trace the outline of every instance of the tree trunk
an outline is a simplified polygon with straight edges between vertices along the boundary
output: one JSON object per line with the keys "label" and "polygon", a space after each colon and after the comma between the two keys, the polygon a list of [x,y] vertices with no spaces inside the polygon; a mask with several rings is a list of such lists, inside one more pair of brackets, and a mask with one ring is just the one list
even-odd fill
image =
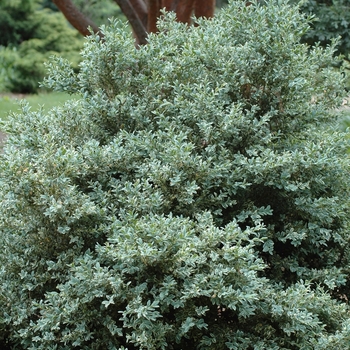
{"label": "tree trunk", "polygon": [[148,0],[148,32],[151,33],[151,32],[156,33],[157,31],[157,20],[160,15],[161,1],[159,0]]}
{"label": "tree trunk", "polygon": [[145,2],[142,0],[130,0],[130,4],[140,19],[144,27],[147,28],[148,14],[147,6]]}
{"label": "tree trunk", "polygon": [[133,30],[135,36],[138,43],[142,45],[147,43],[146,36],[147,38],[147,30],[140,18],[139,15],[142,16],[142,4],[139,2],[144,2],[141,0],[134,0],[136,6],[132,6],[130,0],[115,0],[128,20]]}
{"label": "tree trunk", "polygon": [[201,17],[210,18],[214,16],[215,6],[215,0],[197,0],[195,1],[194,10],[194,15],[197,17]]}
{"label": "tree trunk", "polygon": [[91,27],[94,33],[99,33],[99,27],[94,23],[82,13],[79,10],[72,2],[71,0],[53,0],[53,2],[59,9],[70,23],[75,28],[83,35],[86,36],[91,34],[88,28]]}
{"label": "tree trunk", "polygon": [[178,1],[170,0],[162,0],[162,8],[165,8],[167,12],[168,11],[174,11],[176,6],[176,2]]}
{"label": "tree trunk", "polygon": [[[190,24],[193,12],[196,17],[204,17],[209,18],[214,16],[215,0],[148,0],[148,8],[144,0],[113,0],[117,3],[128,20],[133,30],[136,40],[138,44],[147,44],[147,32],[157,32],[157,20],[160,15],[160,9],[164,8],[168,11],[175,11],[179,22]],[[83,14],[79,10],[72,2],[72,0],[52,0],[64,15],[69,22],[84,36],[90,35],[89,27],[91,27],[92,31],[101,35],[98,26]]]}
{"label": "tree trunk", "polygon": [[177,21],[185,23],[190,24],[192,12],[194,7],[195,0],[179,0],[177,5],[176,9]]}

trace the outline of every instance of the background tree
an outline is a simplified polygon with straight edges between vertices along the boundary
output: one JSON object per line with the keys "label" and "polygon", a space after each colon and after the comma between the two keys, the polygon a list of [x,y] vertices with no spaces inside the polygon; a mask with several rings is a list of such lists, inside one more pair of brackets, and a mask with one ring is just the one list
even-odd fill
{"label": "background tree", "polygon": [[[198,17],[204,17],[211,18],[214,14],[215,4],[215,0],[127,0],[115,0],[128,20],[132,28],[138,43],[142,44],[146,44],[147,33],[153,32],[157,32],[156,22],[160,14],[160,10],[164,8],[169,11],[174,11],[177,16],[177,20],[184,23],[190,23],[192,14]],[[83,35],[90,35],[88,28],[90,26],[95,33],[99,33],[99,28],[92,20],[82,13],[72,0],[52,0],[62,12],[70,23]]]}
{"label": "background tree", "polygon": [[341,37],[337,47],[337,54],[343,54],[346,59],[350,52],[350,4],[348,0],[306,0],[301,6],[301,10],[305,13],[314,15],[315,19],[311,24],[311,30],[306,33],[303,37],[304,41],[311,45],[319,42],[322,46],[326,46],[330,44],[332,40]]}
{"label": "background tree", "polygon": [[[99,26],[108,23],[108,19],[113,18],[125,18],[116,2],[112,0],[73,0],[76,7],[86,16]],[[43,0],[42,4],[45,7],[47,7],[55,11],[59,11],[59,10],[52,0]]]}
{"label": "background tree", "polygon": [[[116,2],[112,0],[74,0],[74,3],[84,15],[91,19],[98,27],[104,24],[108,24],[108,20],[111,18],[119,18],[125,21],[125,17],[122,12],[120,8]],[[53,0],[49,0],[50,2]]]}
{"label": "background tree", "polygon": [[30,93],[37,92],[39,87],[39,82],[42,81],[46,73],[44,63],[53,55],[58,55],[70,59],[76,69],[77,69],[79,58],[79,52],[83,45],[83,41],[75,29],[70,28],[63,15],[48,8],[45,3],[39,0],[20,0],[16,1],[4,0],[0,0],[0,27],[1,31],[0,44],[0,91],[8,90],[13,92]]}
{"label": "background tree", "polygon": [[35,3],[31,0],[23,0],[19,2],[12,3],[8,0],[0,0],[0,29],[1,33],[0,40],[0,45],[4,46],[13,45],[17,45],[21,42],[30,38],[35,30],[37,23],[31,20],[31,17],[34,11]]}
{"label": "background tree", "polygon": [[[347,89],[350,90],[350,81],[349,77],[350,67],[350,2],[347,0],[309,0],[302,3],[301,10],[305,13],[312,14],[316,17],[311,24],[311,30],[309,31],[303,36],[302,41],[312,45],[318,43],[324,47],[330,44],[335,39],[340,37],[337,47],[336,53],[342,56],[343,60],[338,63],[345,67],[347,74]],[[349,121],[347,123],[349,126]]]}

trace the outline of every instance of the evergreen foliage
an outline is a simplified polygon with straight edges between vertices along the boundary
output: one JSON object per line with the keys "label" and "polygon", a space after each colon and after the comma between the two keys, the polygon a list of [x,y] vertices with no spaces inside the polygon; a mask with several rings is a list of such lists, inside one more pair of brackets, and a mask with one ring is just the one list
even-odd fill
{"label": "evergreen foliage", "polygon": [[83,45],[82,37],[73,29],[69,27],[62,14],[48,9],[43,9],[40,1],[28,0],[20,0],[16,1],[0,0],[0,29],[2,34],[0,38],[0,88],[2,91],[7,90],[15,92],[30,93],[34,93],[38,91],[40,81],[42,81],[46,73],[44,64],[53,55],[59,55],[71,61],[77,70],[79,59],[79,52]]}
{"label": "evergreen foliage", "polygon": [[340,104],[344,92],[341,74],[331,69],[334,47],[311,49],[299,40],[308,29],[308,20],[301,15],[298,8],[272,1],[263,6],[232,2],[212,20],[198,20],[198,26],[189,27],[175,21],[171,12],[159,23],[159,35],[150,35],[148,45],[135,50],[132,38],[118,21],[103,29],[104,41],[93,35],[89,38],[82,53],[83,58],[78,75],[64,59],[54,59],[45,86],[80,95],[80,99],[48,112],[31,112],[24,103],[21,113],[10,120],[6,127],[10,136],[0,163],[2,204],[0,208],[0,331],[2,342],[16,349],[149,349],[318,349],[350,349],[349,278],[349,158],[344,156],[349,145],[345,135],[337,131],[337,119],[332,110]]}
{"label": "evergreen foliage", "polygon": [[5,0],[0,0],[0,30],[1,34],[0,39],[0,46],[19,45],[23,41],[29,39],[33,34],[38,23],[32,20],[31,16],[35,9],[35,4],[33,0],[19,0],[15,1]]}
{"label": "evergreen foliage", "polygon": [[125,17],[119,7],[115,1],[107,0],[74,0],[74,5],[78,7],[86,16],[99,26],[103,24],[109,23],[109,19],[114,18],[119,18],[125,21]]}
{"label": "evergreen foliage", "polygon": [[[342,37],[337,48],[337,53],[343,54],[347,59],[350,53],[350,5],[348,0],[306,0],[301,7],[303,12],[315,15],[315,19],[312,23],[312,28],[306,34],[303,39],[307,44],[313,45],[318,42],[322,45],[325,46],[329,45],[334,38]],[[296,0],[292,0],[295,2],[300,2]]]}

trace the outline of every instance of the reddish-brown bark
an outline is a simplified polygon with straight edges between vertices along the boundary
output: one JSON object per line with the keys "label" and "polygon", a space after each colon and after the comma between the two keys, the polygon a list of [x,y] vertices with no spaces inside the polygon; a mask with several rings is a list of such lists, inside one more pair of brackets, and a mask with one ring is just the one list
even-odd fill
{"label": "reddish-brown bark", "polygon": [[167,10],[165,11],[170,11],[175,9],[176,1],[172,0],[162,0],[162,5],[161,3],[162,8],[164,8]]}
{"label": "reddish-brown bark", "polygon": [[203,17],[210,18],[214,16],[215,6],[215,0],[196,0],[194,6],[194,15],[197,17]]}
{"label": "reddish-brown bark", "polygon": [[161,1],[159,0],[148,0],[149,5],[148,10],[148,32],[153,32],[153,33],[157,32],[157,20],[160,15]]}
{"label": "reddish-brown bark", "polygon": [[71,0],[53,0],[53,2],[59,9],[64,15],[74,28],[76,28],[81,34],[85,36],[90,35],[89,26],[95,33],[99,33],[99,29],[92,21],[79,11],[79,9],[73,4]]}
{"label": "reddish-brown bark", "polygon": [[191,17],[194,7],[195,0],[179,0],[177,4],[176,9],[177,20],[180,22],[187,23],[189,24],[191,19]]}
{"label": "reddish-brown bark", "polygon": [[[164,8],[169,11],[176,11],[177,21],[190,24],[192,15],[209,18],[214,15],[215,4],[215,0],[114,0],[119,6],[131,25],[135,37],[138,44],[146,44],[147,33],[152,32],[157,32],[157,20],[160,15],[160,9]],[[92,21],[79,11],[79,10],[72,2],[72,0],[52,0],[61,11],[69,22],[84,36],[91,34],[87,27],[91,27],[94,32],[98,33],[99,29]]]}
{"label": "reddish-brown bark", "polygon": [[130,4],[143,24],[145,28],[147,28],[148,14],[147,6],[145,2],[142,0],[129,0]]}
{"label": "reddish-brown bark", "polygon": [[[116,4],[117,3],[128,20],[133,30],[135,36],[139,44],[146,44],[147,30],[143,23],[142,22],[135,9],[131,4],[129,0],[115,0]],[[141,7],[140,5],[140,8],[136,7],[139,11]],[[141,1],[143,0],[138,0]]]}

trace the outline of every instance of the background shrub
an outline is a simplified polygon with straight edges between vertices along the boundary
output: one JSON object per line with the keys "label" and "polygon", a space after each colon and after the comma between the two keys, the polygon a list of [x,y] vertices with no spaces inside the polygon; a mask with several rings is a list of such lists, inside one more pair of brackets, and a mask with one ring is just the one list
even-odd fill
{"label": "background shrub", "polygon": [[350,52],[350,6],[348,0],[308,0],[303,3],[301,9],[306,13],[311,13],[315,15],[315,19],[312,23],[311,31],[310,29],[303,38],[303,40],[311,45],[313,45],[318,42],[323,46],[329,45],[334,38],[342,37],[337,47],[337,54],[343,54],[346,59]]}
{"label": "background shrub", "polygon": [[18,45],[24,40],[26,40],[32,37],[38,24],[32,20],[32,15],[35,10],[35,2],[32,0],[17,0],[13,1],[9,0],[0,0],[0,28],[1,32],[0,43],[1,46]]}
{"label": "background shrub", "polygon": [[83,40],[75,30],[69,27],[62,14],[42,7],[39,1],[28,0],[14,1],[1,0],[0,5],[1,9],[0,14],[0,29],[2,34],[0,42],[0,68],[2,79],[2,91],[9,91],[27,93],[33,93],[38,91],[40,81],[42,81],[46,73],[44,63],[53,55],[59,55],[70,60],[75,70],[78,68],[79,56],[79,52],[83,44]]}
{"label": "background shrub", "polygon": [[136,50],[130,35],[118,21],[103,29],[105,40],[91,36],[84,47],[80,72],[76,74],[67,61],[57,58],[51,64],[46,86],[81,95],[80,99],[46,113],[32,112],[24,103],[22,114],[14,116],[5,127],[10,135],[1,163],[0,252],[0,327],[3,343],[23,349],[350,349],[349,295],[349,158],[344,156],[348,146],[346,136],[338,131],[338,122],[333,110],[342,100],[344,92],[341,74],[332,69],[334,47],[311,49],[299,40],[309,27],[298,9],[272,1],[263,6],[232,2],[212,20],[199,20],[199,26],[191,27],[175,22],[173,14],[167,14],[159,24],[160,34],[149,36],[149,44]]}

